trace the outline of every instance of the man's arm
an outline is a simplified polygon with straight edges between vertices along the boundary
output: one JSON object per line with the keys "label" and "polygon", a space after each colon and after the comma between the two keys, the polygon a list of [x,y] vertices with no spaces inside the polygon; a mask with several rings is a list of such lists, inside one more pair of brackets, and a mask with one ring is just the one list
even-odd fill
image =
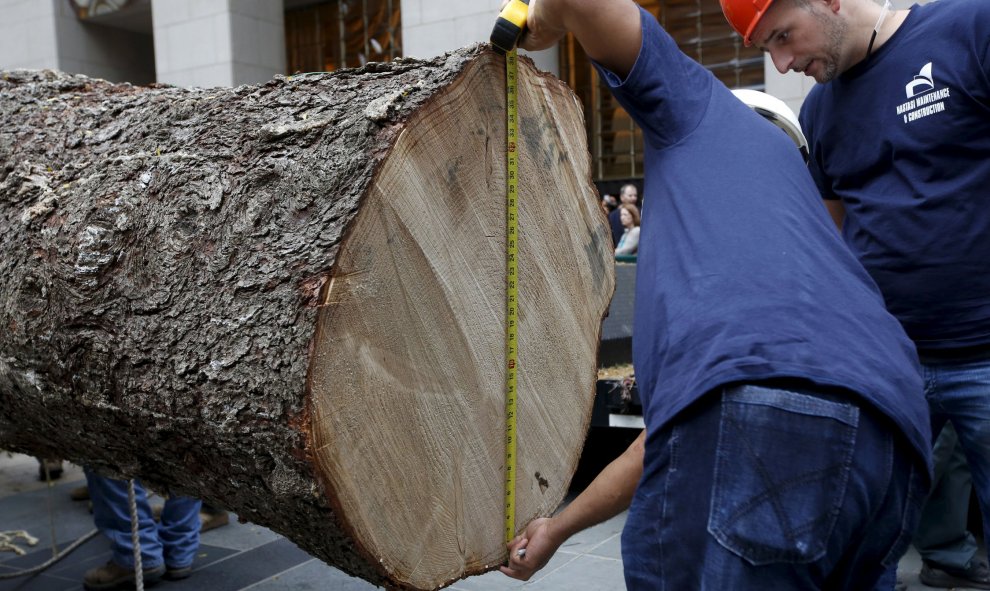
{"label": "man's arm", "polygon": [[[642,474],[645,449],[645,431],[643,431],[624,453],[608,465],[580,495],[573,500],[563,511],[554,517],[535,520],[529,524],[525,532],[509,542],[509,564],[499,569],[507,576],[525,581],[547,564],[560,545],[571,536],[618,514],[629,507],[638,482]],[[520,549],[526,549],[524,557],[517,554]]]}
{"label": "man's arm", "polygon": [[844,205],[842,201],[838,199],[824,199],[828,211],[837,227],[841,231],[843,227],[845,212]]}
{"label": "man's arm", "polygon": [[[642,41],[642,32],[638,5],[631,0],[530,0],[527,27],[519,45],[528,50],[542,50],[553,46],[568,32],[572,32],[589,57],[624,79],[631,70],[639,54]],[[503,6],[509,1],[504,0]]]}

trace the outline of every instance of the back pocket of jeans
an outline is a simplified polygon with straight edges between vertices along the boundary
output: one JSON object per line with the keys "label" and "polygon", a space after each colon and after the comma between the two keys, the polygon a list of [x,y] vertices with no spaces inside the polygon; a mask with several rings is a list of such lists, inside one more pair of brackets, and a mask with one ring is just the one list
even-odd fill
{"label": "back pocket of jeans", "polygon": [[754,565],[777,563],[806,563],[821,559],[843,503],[852,461],[860,409],[852,404],[832,401],[801,393],[751,386],[741,386],[724,391],[708,530],[724,547]]}

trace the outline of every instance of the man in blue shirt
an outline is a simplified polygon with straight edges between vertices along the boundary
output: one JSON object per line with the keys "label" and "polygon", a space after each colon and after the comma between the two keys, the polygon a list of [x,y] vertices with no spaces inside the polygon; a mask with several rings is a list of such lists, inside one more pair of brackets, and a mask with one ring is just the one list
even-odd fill
{"label": "man in blue shirt", "polygon": [[[985,0],[945,0],[898,11],[863,0],[721,0],[727,19],[746,40],[769,52],[778,71],[801,71],[819,81],[803,105],[801,121],[810,144],[812,173],[849,246],[877,282],[890,311],[898,318],[918,348],[934,434],[951,420],[968,460],[983,514],[985,532],[990,533],[990,192],[990,3]],[[964,532],[956,537],[957,551],[944,548],[938,563],[927,553],[920,580],[930,586],[990,589],[990,573]],[[963,512],[968,505],[968,487],[961,487],[956,509]]]}
{"label": "man in blue shirt", "polygon": [[869,588],[906,548],[929,478],[930,431],[915,351],[896,320],[885,309],[877,287],[842,242],[821,203],[802,156],[788,137],[737,99],[704,68],[683,54],[654,18],[630,0],[531,0],[524,47],[537,50],[555,44],[568,30],[575,35],[618,100],[645,132],[644,203],[637,271],[634,361],[647,426],[644,436],[583,495],[555,518],[534,522],[511,546],[507,575],[527,579],[571,533],[631,505],[621,544],[628,589],[796,590]]}

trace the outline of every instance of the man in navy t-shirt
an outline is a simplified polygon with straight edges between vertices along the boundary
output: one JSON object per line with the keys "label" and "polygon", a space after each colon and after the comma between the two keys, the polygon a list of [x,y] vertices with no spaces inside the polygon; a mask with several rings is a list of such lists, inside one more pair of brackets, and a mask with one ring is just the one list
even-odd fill
{"label": "man in navy t-shirt", "polygon": [[928,481],[929,421],[913,345],[885,307],[875,284],[842,242],[820,200],[801,155],[787,135],[748,108],[704,68],[683,54],[654,18],[630,0],[532,0],[523,46],[532,50],[551,46],[570,30],[595,62],[614,95],[643,129],[646,147],[643,215],[638,259],[634,359],[646,425],[646,434],[556,518],[535,521],[511,544],[507,575],[528,579],[568,536],[631,505],[621,542],[628,589],[869,589],[905,549]]}
{"label": "man in navy t-shirt", "polygon": [[[849,246],[877,282],[887,304],[918,348],[934,434],[950,419],[969,461],[984,520],[984,530],[990,534],[990,3],[986,0],[945,0],[896,12],[867,0],[721,0],[727,18],[746,39],[769,53],[779,71],[799,70],[821,82],[806,98],[800,118],[810,144],[812,173]],[[964,531],[927,553],[920,580],[930,586],[990,589],[990,570],[976,554],[977,547]],[[953,509],[965,515],[970,489],[964,485]]]}

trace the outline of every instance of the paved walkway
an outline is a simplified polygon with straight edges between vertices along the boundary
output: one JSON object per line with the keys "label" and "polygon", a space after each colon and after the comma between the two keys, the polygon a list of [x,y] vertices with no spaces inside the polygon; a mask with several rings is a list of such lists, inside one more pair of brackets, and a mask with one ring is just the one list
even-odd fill
{"label": "paved walkway", "polygon": [[[259,526],[237,523],[233,518],[231,524],[203,534],[192,577],[183,581],[158,583],[153,589],[164,591],[298,591],[309,590],[368,591],[376,588],[362,580],[351,577],[311,557],[281,536]],[[42,564],[52,556],[49,508],[55,516],[55,538],[62,549],[94,528],[85,502],[71,502],[68,491],[85,482],[81,470],[68,464],[65,474],[51,489],[37,481],[37,462],[32,458],[0,451],[0,531],[24,529],[42,541],[23,556],[0,552],[0,575]],[[460,591],[496,591],[523,587],[536,591],[618,591],[624,588],[619,538],[625,519],[624,514],[573,537],[534,579],[525,584],[494,572],[457,582],[448,589]],[[37,575],[0,581],[0,591],[80,591],[83,572],[104,563],[110,558],[109,542],[101,536],[96,536],[59,562]],[[930,590],[916,581],[921,562],[913,551],[900,564],[910,591]]]}

